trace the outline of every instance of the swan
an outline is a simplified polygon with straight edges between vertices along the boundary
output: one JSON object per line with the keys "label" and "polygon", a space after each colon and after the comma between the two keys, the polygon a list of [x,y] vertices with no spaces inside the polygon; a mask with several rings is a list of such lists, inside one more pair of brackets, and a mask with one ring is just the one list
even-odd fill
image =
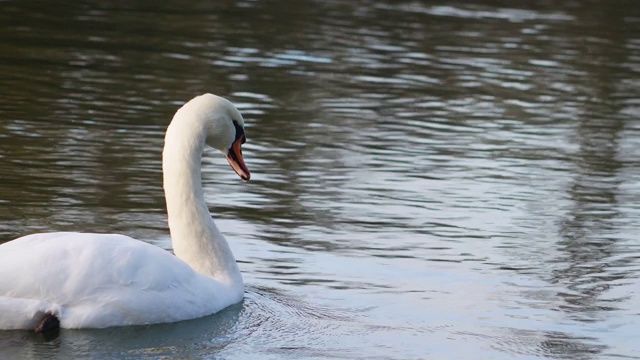
{"label": "swan", "polygon": [[163,179],[169,226],[174,255],[158,247],[123,235],[70,232],[39,233],[25,236],[0,245],[0,330],[33,329],[39,332],[60,328],[96,328],[173,322],[201,317],[212,314],[243,299],[244,286],[241,274],[228,244],[211,217],[204,199],[201,181],[201,158],[205,145],[221,151],[235,172],[246,182],[251,178],[240,147],[246,140],[243,117],[230,101],[212,94],[204,94],[194,98],[178,109],[166,131],[162,159]]}

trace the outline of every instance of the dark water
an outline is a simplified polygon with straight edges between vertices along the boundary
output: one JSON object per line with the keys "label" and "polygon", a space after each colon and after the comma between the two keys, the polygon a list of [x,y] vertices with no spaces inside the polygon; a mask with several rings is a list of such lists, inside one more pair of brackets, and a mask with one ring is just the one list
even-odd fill
{"label": "dark water", "polygon": [[242,183],[213,151],[204,161],[204,181],[212,214],[229,239],[248,286],[244,303],[211,317],[174,324],[119,329],[63,331],[51,341],[27,332],[0,332],[0,358],[181,358],[242,359],[577,359],[640,358],[640,5],[635,1],[439,1],[300,1],[150,2],[66,2],[0,1],[0,242],[37,231],[75,230],[124,233],[170,249],[161,184],[160,154],[164,129],[178,106],[199,93],[212,92],[232,99],[245,115],[249,140],[244,154],[254,178]]}

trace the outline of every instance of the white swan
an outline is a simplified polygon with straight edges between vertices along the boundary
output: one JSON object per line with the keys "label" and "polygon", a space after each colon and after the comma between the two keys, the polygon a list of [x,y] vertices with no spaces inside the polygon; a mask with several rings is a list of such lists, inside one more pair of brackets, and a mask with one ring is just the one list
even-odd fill
{"label": "white swan", "polygon": [[229,246],[211,218],[204,199],[201,181],[201,156],[206,144],[224,153],[232,167],[244,181],[251,177],[242,157],[241,146],[245,141],[243,117],[232,103],[209,93],[192,99],[177,111],[166,132],[163,156],[163,176],[170,231],[175,256],[160,248],[123,235],[80,233],[44,233],[25,236],[0,245],[0,329],[31,329],[42,330],[48,327],[77,328],[91,328],[171,322],[207,316],[242,300],[244,289],[242,277]]}

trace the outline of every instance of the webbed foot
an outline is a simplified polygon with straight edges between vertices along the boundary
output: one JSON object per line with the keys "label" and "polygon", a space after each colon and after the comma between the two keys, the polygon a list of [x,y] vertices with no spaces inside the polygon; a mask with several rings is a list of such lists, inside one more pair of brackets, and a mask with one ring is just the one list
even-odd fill
{"label": "webbed foot", "polygon": [[60,328],[60,322],[58,318],[58,317],[51,313],[47,313],[43,318],[38,324],[35,329],[36,334],[37,333],[42,333],[47,332],[52,330],[56,330]]}

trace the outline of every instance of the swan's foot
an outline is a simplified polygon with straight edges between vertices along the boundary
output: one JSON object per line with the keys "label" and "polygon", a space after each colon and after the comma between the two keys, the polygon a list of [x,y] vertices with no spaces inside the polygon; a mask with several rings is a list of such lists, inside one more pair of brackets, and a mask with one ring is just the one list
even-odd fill
{"label": "swan's foot", "polygon": [[36,333],[42,333],[47,332],[53,330],[58,330],[60,327],[60,322],[58,318],[58,317],[51,313],[47,313],[39,323],[36,327],[35,330]]}

